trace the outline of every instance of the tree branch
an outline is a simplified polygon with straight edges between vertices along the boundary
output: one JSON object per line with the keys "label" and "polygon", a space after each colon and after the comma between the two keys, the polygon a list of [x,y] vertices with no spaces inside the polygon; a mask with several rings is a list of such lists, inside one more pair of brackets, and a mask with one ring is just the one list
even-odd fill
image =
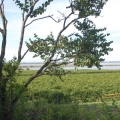
{"label": "tree branch", "polygon": [[3,9],[0,5],[0,14],[2,19],[3,29],[0,28],[0,32],[2,33],[2,38],[3,38],[2,42],[1,51],[0,60],[0,64],[2,64],[5,54],[6,42],[7,28],[7,21],[4,14],[4,8],[3,1],[5,0],[3,0],[1,4],[2,6],[3,4]]}
{"label": "tree branch", "polygon": [[24,26],[26,27],[35,21],[46,18],[50,17],[51,18],[56,22],[58,23],[58,21],[56,21],[52,16],[54,15],[50,15],[43,17],[32,20],[31,22]]}
{"label": "tree branch", "polygon": [[37,44],[38,41],[36,42],[26,50],[26,51],[21,58],[20,62],[22,59],[23,59],[28,52],[33,46]]}
{"label": "tree branch", "polygon": [[74,13],[71,12],[66,18],[65,16],[64,25],[63,23],[63,28],[65,28],[66,20]]}
{"label": "tree branch", "polygon": [[27,14],[22,24],[21,33],[19,46],[18,53],[18,60],[20,63],[21,59],[21,53],[23,42],[25,29],[25,24],[28,18],[31,14],[33,11],[35,4],[40,0],[35,0],[31,6],[29,13]]}
{"label": "tree branch", "polygon": [[0,8],[3,4],[4,0],[2,0],[0,6]]}
{"label": "tree branch", "polygon": [[[37,74],[36,72],[36,74],[29,78],[29,79],[24,85],[24,87],[27,87],[30,83],[31,81],[37,77],[41,76],[42,74],[43,76],[47,69],[46,67],[43,72],[42,70],[40,74]],[[15,97],[12,101],[12,105],[14,106],[18,100],[19,98],[19,96]],[[24,91],[24,89],[23,89],[19,91],[19,95],[21,95]]]}
{"label": "tree branch", "polygon": [[29,13],[26,15],[25,22],[29,16],[30,16],[33,11],[35,4],[40,0],[35,0],[31,6]]}
{"label": "tree branch", "polygon": [[24,21],[24,17],[25,13],[23,10],[22,17],[22,21]]}
{"label": "tree branch", "polygon": [[[66,29],[68,26],[69,28],[69,24],[70,25],[75,21],[79,19],[79,17],[75,19],[73,19],[70,23],[66,24],[68,25],[64,27],[59,33],[57,37],[53,51],[51,56],[48,60],[43,66],[44,67],[45,66],[46,68],[47,62],[49,64],[54,56],[56,50],[57,44],[61,35]],[[42,67],[41,66],[41,68],[42,68]],[[44,69],[44,68],[43,67],[43,69]],[[39,72],[39,71],[38,70],[38,72]]]}

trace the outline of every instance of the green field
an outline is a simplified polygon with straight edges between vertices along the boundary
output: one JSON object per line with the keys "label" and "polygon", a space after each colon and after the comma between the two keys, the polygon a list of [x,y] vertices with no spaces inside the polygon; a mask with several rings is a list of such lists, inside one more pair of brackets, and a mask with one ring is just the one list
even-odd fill
{"label": "green field", "polygon": [[[120,95],[120,71],[116,70],[112,71],[113,70],[80,70],[78,71],[71,71],[60,79],[60,78],[56,76],[52,76],[44,75],[37,78],[31,83],[25,93],[21,96],[20,100],[16,109],[21,112],[21,108],[25,113],[24,119],[26,115],[26,119],[30,118],[30,120],[34,119],[39,120],[120,120],[120,114],[119,116],[120,110],[119,111],[120,101],[119,103]],[[35,71],[30,71],[25,70],[27,71],[23,71],[17,79],[17,83],[20,85],[24,84],[25,82]],[[18,118],[18,115],[22,120],[21,116],[22,112],[19,116],[16,112]],[[36,118],[31,118],[34,116]],[[33,114],[32,116],[30,115]]]}

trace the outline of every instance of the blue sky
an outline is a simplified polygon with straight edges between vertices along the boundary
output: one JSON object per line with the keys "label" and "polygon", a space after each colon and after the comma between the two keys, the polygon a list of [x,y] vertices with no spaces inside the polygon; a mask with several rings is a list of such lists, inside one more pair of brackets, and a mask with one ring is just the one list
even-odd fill
{"label": "blue sky", "polygon": [[[108,1],[101,13],[101,16],[97,18],[91,18],[95,23],[98,28],[101,28],[106,27],[107,29],[106,33],[107,32],[111,34],[107,39],[109,41],[113,40],[114,41],[112,45],[111,46],[113,49],[113,51],[109,53],[109,55],[104,57],[106,61],[120,61],[120,54],[119,56],[120,48],[120,17],[119,13],[120,9],[120,0],[108,0]],[[6,17],[8,21],[8,34],[7,39],[6,54],[5,58],[8,60],[12,58],[14,55],[17,56],[18,47],[19,43],[20,31],[22,22],[21,13],[20,9],[16,6],[12,0],[5,0],[5,11]],[[62,23],[55,23],[52,19],[48,18],[46,19],[40,20],[35,22],[26,28],[25,35],[25,41],[28,41],[29,38],[33,38],[34,33],[38,34],[40,36],[38,37],[44,38],[52,31],[55,37],[58,33],[62,26]],[[68,13],[70,11],[66,11],[65,8],[68,4],[68,1],[70,0],[54,0],[51,4],[47,9],[47,12],[41,16],[38,17],[40,17],[54,14],[54,18],[57,20],[60,16],[60,14],[56,11],[58,10],[61,12],[66,12]],[[40,58],[32,58],[33,54],[29,53],[24,59],[23,62],[39,62],[41,61]],[[65,35],[69,35],[71,33],[75,31],[74,27],[71,25],[64,33]],[[24,43],[22,53],[24,53],[27,48],[26,47]],[[41,0],[41,3],[45,1],[46,0]],[[0,27],[2,27],[1,23],[1,19],[0,22]],[[32,21],[29,18],[28,22]],[[1,36],[0,34],[0,39],[2,39]],[[1,45],[1,40],[0,43]]]}

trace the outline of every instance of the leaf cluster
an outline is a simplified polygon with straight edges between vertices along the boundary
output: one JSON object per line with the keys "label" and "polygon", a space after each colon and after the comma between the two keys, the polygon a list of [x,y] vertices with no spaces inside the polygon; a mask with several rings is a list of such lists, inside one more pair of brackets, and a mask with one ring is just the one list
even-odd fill
{"label": "leaf cluster", "polygon": [[[76,51],[77,55],[76,59],[75,64],[79,63],[80,64],[77,64],[82,66],[87,65],[89,67],[93,67],[91,66],[96,65],[99,69],[99,63],[105,59],[100,58],[106,54],[108,55],[108,52],[112,51],[112,48],[109,47],[110,45],[113,41],[108,42],[106,39],[106,37],[110,35],[109,33],[105,34],[102,32],[106,30],[106,28],[97,29],[95,25],[92,21],[87,18],[86,18],[82,21],[84,22],[76,21],[74,25],[80,32],[81,30],[82,35],[80,34],[75,34],[76,37],[75,42],[76,40],[75,44],[76,43],[74,47],[76,48],[74,50]],[[82,64],[80,63],[84,63],[85,64]],[[74,41],[72,44],[73,45]],[[78,44],[80,45],[77,45]]]}
{"label": "leaf cluster", "polygon": [[[104,60],[102,57],[113,49],[109,47],[110,45],[113,41],[108,42],[105,38],[110,35],[108,34],[109,33],[105,34],[102,32],[106,30],[106,28],[97,29],[95,25],[92,21],[87,18],[85,18],[82,22],[80,21],[76,21],[74,24],[75,28],[80,32],[78,33],[76,33],[71,37],[70,38],[66,36],[62,35],[59,38],[59,42],[58,40],[57,46],[54,52],[54,56],[52,59],[51,63],[56,63],[56,62],[60,61],[58,62],[62,63],[57,65],[65,65],[69,63],[73,60],[74,60],[74,65],[77,66],[86,66],[91,67],[94,65],[98,68],[100,68],[101,67],[100,62]],[[34,36],[36,40],[32,41],[30,39],[30,43],[26,42],[27,47],[30,48],[30,52],[34,52],[35,53],[34,57],[36,57],[40,56],[40,58],[46,61],[47,61],[49,57],[53,54],[54,47],[55,45],[55,41],[54,37],[51,32],[51,34],[45,39],[41,39],[36,35]],[[35,43],[36,41],[36,45]],[[55,64],[51,64],[53,65]]]}
{"label": "leaf cluster", "polygon": [[44,3],[40,6],[39,6],[33,10],[32,11],[30,10],[34,8],[34,6],[35,2],[38,2],[40,0],[34,1],[30,0],[25,0],[23,4],[20,0],[12,0],[16,2],[15,3],[18,7],[19,5],[19,7],[22,11],[26,13],[31,12],[30,18],[31,17],[32,18],[37,16],[38,15],[44,14],[43,13],[47,10],[45,9],[49,6],[47,5],[51,5],[50,4],[53,0],[44,1],[46,2]]}
{"label": "leaf cluster", "polygon": [[79,12],[79,16],[80,18],[84,18],[88,16],[96,16],[96,17],[100,15],[101,11],[101,10],[106,3],[106,1],[104,0],[73,0],[71,6],[72,8],[73,6],[74,11],[78,11]]}
{"label": "leaf cluster", "polygon": [[36,57],[40,56],[40,58],[46,61],[48,61],[46,60],[50,57],[48,56],[51,56],[53,50],[54,44],[55,40],[54,42],[54,38],[51,32],[50,36],[49,34],[46,39],[42,39],[40,38],[35,34],[34,33],[35,40],[33,41],[30,39],[29,38],[30,43],[26,42],[26,46],[28,47],[30,52],[34,52],[36,54],[32,57]]}
{"label": "leaf cluster", "polygon": [[14,76],[18,74],[21,72],[20,70],[16,71],[19,65],[19,64],[16,57],[13,57],[13,59],[7,62],[4,62],[3,71],[4,78],[5,77],[9,78],[8,79],[12,77],[16,77]]}

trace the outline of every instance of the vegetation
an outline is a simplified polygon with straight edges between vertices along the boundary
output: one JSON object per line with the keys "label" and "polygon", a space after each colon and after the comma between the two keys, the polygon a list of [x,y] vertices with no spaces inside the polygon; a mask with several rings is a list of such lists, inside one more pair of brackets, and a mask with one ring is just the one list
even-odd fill
{"label": "vegetation", "polygon": [[[59,77],[55,76],[44,75],[39,78],[36,78],[28,88],[28,92],[27,95],[32,98],[32,97],[37,100],[37,96],[40,98],[44,98],[50,101],[50,100],[54,102],[54,98],[50,98],[55,96],[56,98],[57,94],[61,96],[59,99],[58,103],[61,103],[64,98],[65,96],[65,98],[64,102],[68,97],[68,102],[73,102],[71,101],[77,100],[81,103],[82,102],[92,102],[101,101],[101,98],[105,100],[110,100],[114,99],[115,100],[119,100],[120,96],[119,92],[120,90],[120,86],[118,86],[120,83],[120,71],[114,70],[116,71],[112,71],[108,70],[109,71],[103,70],[98,71],[92,70],[82,70],[78,71],[72,71],[68,74],[64,76],[62,76],[61,80]],[[30,70],[29,71],[22,72],[18,78],[17,83],[19,83],[21,85],[25,83],[27,81],[25,81],[31,74],[35,72]],[[61,98],[61,102],[60,100]]]}
{"label": "vegetation", "polygon": [[[30,119],[30,120],[34,119],[39,120],[57,120],[55,119],[62,120],[115,120],[119,120],[120,118],[119,111],[120,113],[120,95],[119,90],[120,92],[120,86],[117,84],[120,84],[120,71],[116,70],[113,71],[109,70],[98,70],[100,71],[92,70],[81,70],[79,71],[72,71],[68,74],[64,76],[60,79],[56,76],[52,76],[44,75],[40,78],[36,78],[33,82],[28,88],[26,92],[22,95],[16,107],[16,111],[18,112],[14,113],[15,117],[14,118],[21,120],[23,119],[23,116],[26,120]],[[28,70],[30,71],[25,71],[21,73],[16,82],[22,85],[28,77],[32,75],[35,71]]]}
{"label": "vegetation", "polygon": [[[44,13],[53,0],[48,0],[41,4],[40,4],[39,0],[13,0],[20,9],[22,14],[22,22],[21,29],[20,38],[18,38],[19,42],[18,53],[17,57],[13,57],[13,59],[6,62],[5,59],[7,31],[7,27],[8,19],[5,13],[4,6],[4,1],[6,0],[1,0],[0,5],[0,15],[2,21],[0,31],[2,35],[1,49],[0,58],[0,114],[1,120],[12,120],[14,119],[13,115],[16,105],[18,105],[19,98],[27,93],[25,91],[30,88],[27,88],[31,82],[37,78],[43,75],[55,75],[60,77],[65,74],[67,74],[65,70],[61,68],[61,65],[66,65],[73,62],[75,66],[86,66],[90,67],[94,65],[100,69],[100,62],[103,61],[102,56],[109,53],[113,49],[109,47],[112,41],[108,42],[105,37],[110,35],[108,33],[104,35],[105,28],[96,28],[96,25],[88,17],[91,16],[98,17],[107,1],[105,0],[69,0],[69,4],[66,7],[67,11],[69,9],[71,13],[66,14],[59,12],[61,16],[59,20],[55,20],[53,15],[44,16],[39,18],[40,15],[44,14]],[[29,39],[29,42],[25,42],[24,39],[25,31],[27,27],[37,20],[43,19],[46,18],[50,18],[56,22],[56,23],[63,22],[63,26],[59,32],[56,38],[53,37],[55,36],[51,33],[44,39],[35,34],[34,35],[34,40]],[[44,62],[43,66],[31,76],[22,78],[26,81],[23,81],[24,84],[17,82],[21,71],[18,67],[25,56],[29,52],[34,52],[34,57],[40,57]],[[72,23],[79,33],[70,33],[67,37],[63,33]],[[72,99],[66,95],[56,90],[56,94],[53,93],[53,97],[58,94],[68,99]],[[29,49],[22,54],[22,49],[24,41]],[[85,97],[80,100],[90,101],[89,97],[86,99]],[[78,95],[77,91],[70,94]],[[57,102],[61,103],[62,100],[58,101],[54,101],[56,104]],[[32,21],[29,23],[28,19]],[[51,99],[49,102],[53,102]],[[47,90],[43,92],[48,92]]]}

